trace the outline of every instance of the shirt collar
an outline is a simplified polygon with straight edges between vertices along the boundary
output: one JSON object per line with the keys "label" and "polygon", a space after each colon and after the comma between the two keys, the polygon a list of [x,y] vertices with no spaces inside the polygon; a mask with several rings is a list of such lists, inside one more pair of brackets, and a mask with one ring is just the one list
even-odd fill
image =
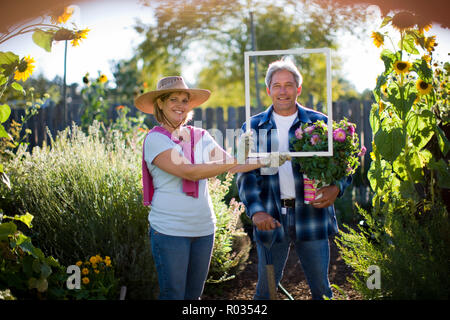
{"label": "shirt collar", "polygon": [[[309,117],[304,107],[303,107],[298,103],[296,101],[296,105],[298,110],[298,120],[294,120],[294,124],[298,121],[300,121],[304,123],[312,123],[312,121]],[[267,123],[271,123],[271,121],[273,110],[273,105],[271,105],[264,113],[263,111],[263,115],[258,125],[258,126],[262,126]]]}

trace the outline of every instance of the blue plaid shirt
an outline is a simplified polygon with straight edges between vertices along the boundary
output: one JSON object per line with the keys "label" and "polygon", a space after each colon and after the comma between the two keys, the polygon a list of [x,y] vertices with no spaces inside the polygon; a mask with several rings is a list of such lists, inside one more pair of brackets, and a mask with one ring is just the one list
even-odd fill
{"label": "blue plaid shirt", "polygon": [[[262,242],[268,241],[276,233],[276,241],[281,241],[288,233],[286,214],[281,215],[281,204],[278,168],[261,168],[250,172],[238,173],[237,182],[240,199],[246,207],[246,213],[250,218],[257,212],[261,211],[269,213],[272,217],[281,222],[283,228],[278,228],[272,231],[261,231],[254,228],[254,235]],[[314,240],[325,239],[338,232],[338,228],[335,213],[334,206],[318,209],[304,203],[304,193],[303,176],[298,163],[292,162],[296,196],[295,201],[295,235],[297,240]],[[271,142],[274,146],[272,151],[277,151],[277,133],[270,131],[277,128],[272,116],[273,106],[270,106],[267,110],[250,118],[251,129],[256,131],[255,143],[257,152],[271,152]],[[294,151],[291,139],[295,137],[295,130],[303,123],[313,123],[319,120],[327,121],[327,117],[323,114],[313,110],[305,108],[297,104],[298,114],[289,131],[289,150]],[[340,188],[339,198],[343,195],[345,189],[351,182],[353,178],[349,177],[335,183]],[[264,174],[264,170],[273,170],[268,174]],[[241,129],[246,132],[246,123]],[[267,135],[267,137],[260,137],[260,135]]]}

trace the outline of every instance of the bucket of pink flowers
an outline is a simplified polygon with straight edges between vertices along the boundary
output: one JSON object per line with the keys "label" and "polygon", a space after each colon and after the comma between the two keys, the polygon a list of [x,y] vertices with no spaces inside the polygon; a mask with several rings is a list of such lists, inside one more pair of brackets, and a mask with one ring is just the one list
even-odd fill
{"label": "bucket of pink flowers", "polygon": [[[303,174],[305,190],[305,204],[315,199],[315,191],[324,186],[329,185],[354,173],[360,164],[359,158],[365,154],[366,150],[365,146],[359,147],[359,139],[356,133],[356,125],[349,122],[345,118],[339,122],[333,121],[333,156],[327,156],[297,157],[292,159],[300,165],[300,170]],[[311,152],[312,151],[328,151],[328,125],[323,121],[318,121],[312,124],[310,123],[305,123],[296,130],[293,144],[295,151]]]}

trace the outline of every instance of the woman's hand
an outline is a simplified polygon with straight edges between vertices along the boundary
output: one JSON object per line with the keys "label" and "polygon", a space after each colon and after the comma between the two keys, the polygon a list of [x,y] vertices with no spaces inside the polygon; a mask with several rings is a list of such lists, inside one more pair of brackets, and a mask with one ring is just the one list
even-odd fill
{"label": "woman's hand", "polygon": [[246,160],[248,157],[249,152],[253,149],[254,145],[254,140],[252,134],[252,132],[245,132],[240,136],[237,148],[237,163],[240,164],[244,164]]}

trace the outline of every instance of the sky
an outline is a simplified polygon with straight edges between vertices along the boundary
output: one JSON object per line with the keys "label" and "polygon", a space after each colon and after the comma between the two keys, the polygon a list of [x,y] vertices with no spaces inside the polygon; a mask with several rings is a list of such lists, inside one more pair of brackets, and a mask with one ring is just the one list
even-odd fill
{"label": "sky", "polygon": [[[85,2],[75,6],[75,13],[69,22],[74,22],[80,28],[87,28],[91,29],[86,39],[82,40],[78,47],[72,47],[69,43],[67,55],[67,83],[82,83],[82,77],[88,72],[93,79],[101,73],[105,74],[109,79],[113,79],[111,71],[111,61],[131,58],[137,46],[144,39],[132,28],[137,18],[146,23],[152,23],[152,13],[150,8],[142,6],[137,0],[98,0],[93,2]],[[381,49],[374,46],[370,37],[370,32],[377,29],[381,21],[379,10],[374,6],[371,11],[371,27],[366,35],[359,37],[347,34],[340,36],[339,41],[342,47],[335,53],[342,57],[342,73],[356,88],[360,92],[367,88],[373,89],[375,85],[375,79],[383,70],[383,64],[379,57]],[[21,57],[29,55],[35,59],[36,63],[35,74],[43,73],[46,78],[52,80],[56,75],[63,76],[64,58],[64,42],[55,42],[50,53],[34,44],[30,34],[14,38],[0,45],[0,51],[12,51]],[[438,47],[434,55],[441,61],[449,61],[450,43],[450,30],[434,25],[429,34],[437,34]],[[193,83],[200,68],[200,60],[196,63],[195,59],[190,59],[193,63],[183,69],[182,74],[188,83]]]}

